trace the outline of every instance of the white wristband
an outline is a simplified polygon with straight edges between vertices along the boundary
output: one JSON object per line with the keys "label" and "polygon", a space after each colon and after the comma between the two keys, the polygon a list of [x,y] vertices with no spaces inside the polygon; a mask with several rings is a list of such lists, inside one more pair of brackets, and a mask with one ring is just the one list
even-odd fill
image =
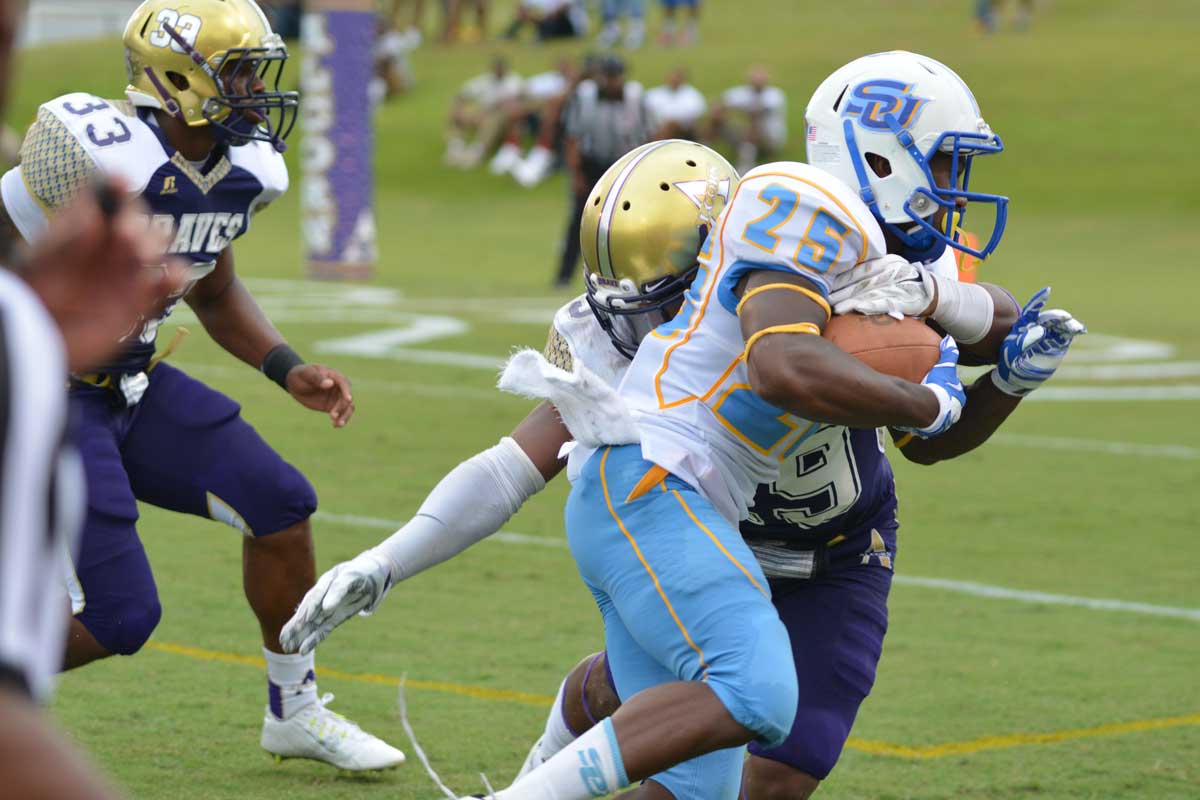
{"label": "white wristband", "polygon": [[937,286],[938,296],[937,306],[931,317],[947,333],[963,344],[973,344],[983,339],[991,329],[994,316],[994,301],[990,293],[983,287],[976,284],[962,282],[934,274],[933,279]]}
{"label": "white wristband", "polygon": [[393,583],[399,582],[453,557],[500,529],[528,498],[545,487],[545,481],[529,457],[511,437],[505,437],[495,446],[464,461],[448,473],[429,494],[417,513],[408,523],[373,550],[389,561]]}

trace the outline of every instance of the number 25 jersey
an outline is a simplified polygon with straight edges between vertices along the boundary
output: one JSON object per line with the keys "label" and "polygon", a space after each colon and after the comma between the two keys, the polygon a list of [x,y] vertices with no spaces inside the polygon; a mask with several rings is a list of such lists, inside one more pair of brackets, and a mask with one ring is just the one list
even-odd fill
{"label": "number 25 jersey", "polygon": [[774,481],[782,464],[792,458],[819,426],[764,401],[751,390],[737,308],[736,284],[750,271],[769,270],[802,275],[826,298],[834,277],[864,261],[886,254],[882,231],[858,196],[838,179],[814,167],[796,162],[777,162],[756,167],[744,176],[701,250],[699,271],[677,316],[645,337],[620,387],[620,395],[637,413],[644,457],[698,488],[731,523],[744,518],[757,485]]}

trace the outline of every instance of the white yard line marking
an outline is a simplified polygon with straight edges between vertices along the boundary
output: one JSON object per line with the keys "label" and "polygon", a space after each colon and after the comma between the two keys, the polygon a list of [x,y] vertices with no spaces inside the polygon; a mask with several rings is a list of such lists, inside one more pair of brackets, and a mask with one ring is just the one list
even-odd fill
{"label": "white yard line marking", "polygon": [[[894,575],[894,581],[900,585],[939,590],[985,598],[1007,600],[1035,604],[1064,606],[1097,611],[1111,611],[1200,621],[1200,608],[1186,608],[1104,598],[1093,598],[1049,593],[1031,590],[1023,590],[968,581],[904,575]],[[390,531],[398,529],[403,523],[379,518],[318,511],[315,515],[318,521]],[[565,538],[538,536],[502,531],[488,538],[510,544],[531,545],[563,549],[568,546]]]}
{"label": "white yard line marking", "polygon": [[1054,594],[1030,590],[1021,590],[975,582],[904,575],[894,575],[894,581],[902,585],[944,590],[978,597],[1013,600],[1027,603],[1075,607],[1101,611],[1115,611],[1200,621],[1200,608],[1186,608],[1112,599],[1084,597]]}
{"label": "white yard line marking", "polygon": [[1116,364],[1097,366],[1075,366],[1070,363],[1065,364],[1056,371],[1055,379],[1091,381],[1130,380],[1148,380],[1200,376],[1200,361],[1177,361],[1171,362]]}
{"label": "white yard line marking", "polygon": [[1000,432],[993,436],[987,443],[1009,446],[1081,452],[1094,452],[1118,455],[1128,455],[1185,460],[1200,460],[1200,449],[1183,445],[1161,445],[1034,435],[1004,433]]}
{"label": "white yard line marking", "polygon": [[[529,405],[530,401],[526,399],[507,394],[496,389],[488,389],[441,383],[424,383],[371,379],[355,379],[351,377],[353,390],[364,389],[375,390],[394,394],[449,398],[494,400],[500,399],[517,401]],[[183,362],[171,359],[170,363],[191,374],[221,378],[245,378],[254,372],[247,367],[240,367]]]}
{"label": "white yard line marking", "polygon": [[[323,521],[355,527],[369,528],[394,532],[404,525],[404,522],[384,519],[376,517],[320,511],[314,515],[318,522]],[[508,531],[500,531],[487,538],[493,540],[513,544],[529,545],[560,549],[568,547],[565,538],[556,538],[526,534]]]}
{"label": "white yard line marking", "polygon": [[[318,352],[340,354],[363,358],[379,359],[421,364],[467,368],[482,370],[498,374],[504,366],[505,358],[465,352],[400,348],[396,347],[388,349],[385,340],[378,339],[379,333],[341,340],[324,340],[314,343],[314,349]],[[375,352],[365,352],[362,346],[364,341],[369,348],[374,348]],[[385,338],[388,332],[382,332]]]}
{"label": "white yard line marking", "polygon": [[1061,402],[1094,401],[1126,402],[1133,401],[1162,401],[1195,400],[1200,399],[1200,385],[1193,384],[1157,386],[1086,387],[1068,386],[1056,386],[1052,384],[1030,394],[1025,401],[1057,401]]}

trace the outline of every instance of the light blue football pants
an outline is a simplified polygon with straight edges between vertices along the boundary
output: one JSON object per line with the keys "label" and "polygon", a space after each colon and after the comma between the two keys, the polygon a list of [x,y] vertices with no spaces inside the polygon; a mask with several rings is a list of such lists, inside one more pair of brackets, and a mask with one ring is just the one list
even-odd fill
{"label": "light blue football pants", "polygon": [[[782,742],[790,731],[797,704],[796,672],[787,633],[771,603],[767,581],[739,533],[697,490],[642,458],[640,444],[600,449],[586,462],[565,506],[568,540],[581,575],[592,592],[603,617],[609,662],[618,692],[624,700],[651,686],[681,680],[706,681],[735,720],[758,735],[757,741],[770,748]],[[680,800],[724,800],[738,795],[744,747],[714,752],[653,777]]]}

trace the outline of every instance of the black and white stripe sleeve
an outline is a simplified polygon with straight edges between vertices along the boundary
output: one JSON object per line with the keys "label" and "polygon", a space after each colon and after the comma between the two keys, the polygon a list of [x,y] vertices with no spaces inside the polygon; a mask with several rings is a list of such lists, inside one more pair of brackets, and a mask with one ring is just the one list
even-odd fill
{"label": "black and white stripe sleeve", "polygon": [[78,508],[71,508],[82,495],[82,482],[76,459],[64,444],[67,418],[66,371],[61,337],[40,301],[22,280],[0,268],[0,674],[11,683],[17,683],[36,696],[44,695],[61,665],[65,628],[69,612],[60,572],[61,547],[74,536],[79,520]]}

